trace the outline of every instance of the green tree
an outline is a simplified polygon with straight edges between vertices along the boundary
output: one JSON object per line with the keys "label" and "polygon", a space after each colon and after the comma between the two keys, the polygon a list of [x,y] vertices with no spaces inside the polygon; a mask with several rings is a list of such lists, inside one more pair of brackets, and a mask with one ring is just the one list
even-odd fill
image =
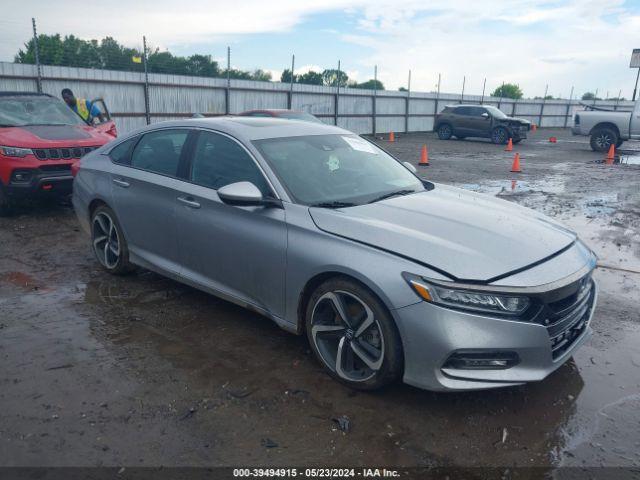
{"label": "green tree", "polygon": [[343,71],[339,71],[336,69],[326,69],[322,72],[323,84],[327,86],[337,86],[346,87],[348,83],[349,79],[347,74]]}
{"label": "green tree", "polygon": [[[291,70],[289,69],[285,69],[282,73],[280,79],[281,82],[286,83],[290,83],[291,81]],[[294,75],[293,78],[294,83],[298,82],[298,75]]]}
{"label": "green tree", "polygon": [[320,72],[309,71],[301,75],[298,75],[297,78],[298,83],[304,84],[319,85],[323,85],[324,81],[323,75]]}
{"label": "green tree", "polygon": [[264,81],[268,82],[272,80],[272,75],[270,72],[266,72],[261,69],[257,69],[252,72],[251,73],[251,79],[253,80],[260,81]]}
{"label": "green tree", "polygon": [[[37,37],[41,64],[50,65],[132,71],[143,71],[143,65],[133,61],[133,57],[142,57],[142,52],[137,49],[125,47],[111,37],[106,37],[101,40],[84,40],[72,35],[62,37],[58,34],[52,35],[41,34]],[[162,52],[157,49],[151,49],[148,55],[148,70],[152,72],[216,77],[220,75],[218,64],[208,55],[193,55],[189,57],[183,57],[175,56],[169,52]],[[35,45],[32,38],[19,50],[14,59],[15,63],[35,64]],[[246,76],[251,77],[247,71]]]}
{"label": "green tree", "polygon": [[505,83],[499,87],[494,90],[491,94],[491,96],[496,97],[516,99],[519,99],[523,97],[523,93],[518,85],[509,83]]}
{"label": "green tree", "polygon": [[405,87],[402,86],[398,88],[398,91],[405,92],[406,92],[409,90]]}
{"label": "green tree", "polygon": [[582,95],[582,100],[603,100],[599,97],[596,97],[594,93],[592,92],[587,92]]}
{"label": "green tree", "polygon": [[369,89],[384,90],[384,86],[382,82],[378,80],[370,79],[370,80],[360,83],[356,83],[351,87],[353,88],[364,89]]}

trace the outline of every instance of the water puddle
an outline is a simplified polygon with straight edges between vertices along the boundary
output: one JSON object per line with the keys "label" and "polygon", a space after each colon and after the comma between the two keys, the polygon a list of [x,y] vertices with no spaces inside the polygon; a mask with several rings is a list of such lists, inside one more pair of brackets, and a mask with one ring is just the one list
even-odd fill
{"label": "water puddle", "polygon": [[456,184],[457,187],[472,191],[496,196],[526,194],[536,193],[555,194],[563,193],[565,190],[565,184],[562,180],[554,179],[539,181],[534,181],[512,180],[505,179],[485,182],[481,183],[474,183]]}

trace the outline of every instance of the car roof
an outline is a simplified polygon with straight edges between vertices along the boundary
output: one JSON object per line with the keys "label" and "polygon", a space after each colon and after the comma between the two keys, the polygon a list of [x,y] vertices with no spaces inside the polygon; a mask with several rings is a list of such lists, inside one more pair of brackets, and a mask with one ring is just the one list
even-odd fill
{"label": "car roof", "polygon": [[470,104],[452,104],[450,105],[446,105],[446,108],[468,107],[480,107],[484,108],[490,106],[490,105]]}
{"label": "car roof", "polygon": [[225,117],[201,118],[194,118],[156,123],[138,130],[132,134],[138,134],[162,128],[182,127],[201,128],[216,130],[245,141],[273,138],[314,135],[327,135],[331,134],[346,135],[354,135],[354,133],[328,124],[305,122],[274,117],[223,116]]}
{"label": "car roof", "polygon": [[254,109],[245,111],[239,114],[240,115],[246,114],[249,113],[261,112],[282,113],[288,112],[293,113],[307,113],[302,111],[287,109],[274,109],[268,108],[270,109]]}

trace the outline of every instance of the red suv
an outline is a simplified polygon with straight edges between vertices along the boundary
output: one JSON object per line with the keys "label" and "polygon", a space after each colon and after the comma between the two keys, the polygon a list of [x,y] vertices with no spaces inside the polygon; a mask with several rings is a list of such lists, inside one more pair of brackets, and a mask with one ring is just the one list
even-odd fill
{"label": "red suv", "polygon": [[46,94],[15,92],[0,92],[0,214],[7,214],[14,199],[42,195],[68,195],[71,191],[73,177],[71,169],[73,163],[79,160],[86,153],[105,144],[117,136],[115,125],[110,118],[104,102],[97,100],[93,102],[102,102],[102,108],[106,121],[98,125],[86,123],[61,100]]}

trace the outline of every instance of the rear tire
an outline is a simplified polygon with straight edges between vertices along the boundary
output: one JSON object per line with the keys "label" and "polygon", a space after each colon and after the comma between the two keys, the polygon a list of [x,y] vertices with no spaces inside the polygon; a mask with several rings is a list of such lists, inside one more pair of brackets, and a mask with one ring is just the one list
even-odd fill
{"label": "rear tire", "polygon": [[523,140],[520,138],[513,138],[512,140],[513,144],[517,144],[521,142]]}
{"label": "rear tire", "polygon": [[620,141],[619,137],[617,133],[614,129],[607,127],[597,127],[592,133],[590,137],[590,145],[593,151],[603,152],[607,152],[611,145],[615,145]]}
{"label": "rear tire", "polygon": [[93,213],[91,217],[91,232],[92,248],[97,259],[104,269],[110,273],[116,275],[123,275],[129,273],[135,269],[129,260],[129,253],[128,246],[121,227],[114,212],[110,208],[105,205],[100,205]]}
{"label": "rear tire", "polygon": [[441,140],[448,140],[452,137],[453,133],[453,131],[451,125],[445,123],[440,125],[437,130],[438,138]]}
{"label": "rear tire", "polygon": [[369,289],[346,277],[335,277],[324,282],[313,292],[306,307],[305,320],[307,336],[311,347],[316,357],[333,378],[354,389],[367,390],[378,389],[400,379],[403,369],[403,356],[401,340],[394,321],[385,306]]}
{"label": "rear tire", "polygon": [[494,144],[506,144],[510,136],[506,128],[502,127],[497,127],[492,130],[491,135],[491,139]]}

